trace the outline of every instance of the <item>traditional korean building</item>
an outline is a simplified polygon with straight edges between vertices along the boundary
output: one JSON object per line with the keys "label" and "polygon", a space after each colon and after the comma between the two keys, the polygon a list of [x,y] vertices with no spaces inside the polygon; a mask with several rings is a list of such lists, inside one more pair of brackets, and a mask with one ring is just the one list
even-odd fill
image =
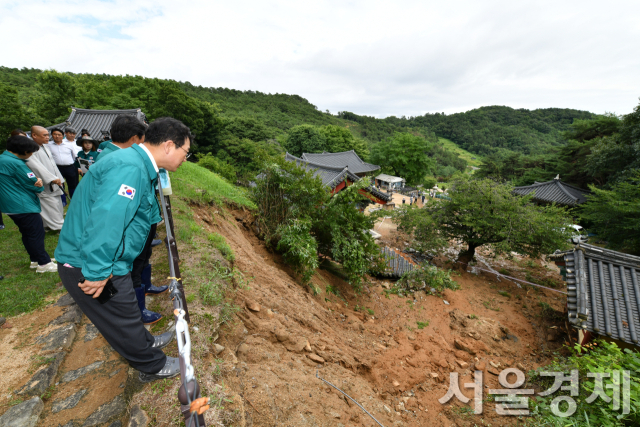
{"label": "traditional korean building", "polygon": [[[333,195],[342,190],[352,183],[359,181],[361,178],[350,170],[350,167],[333,166],[329,165],[316,163],[305,159],[296,157],[286,152],[285,160],[295,162],[300,166],[308,170],[313,172],[314,177],[319,177],[324,185],[328,187]],[[378,190],[375,187],[371,186],[366,189],[360,190],[363,195],[373,202],[378,204],[385,205],[393,200],[391,196]]]}
{"label": "traditional korean building", "polygon": [[333,168],[348,168],[351,173],[359,177],[363,177],[371,173],[380,169],[380,166],[371,164],[363,161],[354,150],[344,152],[332,153],[322,152],[324,153],[303,153],[301,157],[304,160],[317,164]]}
{"label": "traditional korean building", "polygon": [[533,185],[527,186],[514,187],[513,194],[524,195],[535,193],[532,200],[538,203],[553,203],[570,207],[576,206],[587,201],[586,197],[591,192],[560,181],[559,174],[555,179],[545,182],[535,182]]}
{"label": "traditional korean building", "polygon": [[568,319],[569,323],[579,331],[579,340],[583,345],[596,335],[640,347],[640,322],[639,318],[640,308],[640,257],[630,255],[582,243],[570,251],[557,252],[549,257],[566,270]]}
{"label": "traditional korean building", "polygon": [[105,137],[110,140],[110,131],[111,125],[117,116],[122,115],[129,115],[134,116],[143,122],[148,123],[145,114],[139,109],[115,110],[101,110],[83,109],[72,107],[72,111],[68,119],[62,123],[47,127],[49,131],[55,128],[64,130],[68,127],[74,128],[77,132],[79,137],[81,129],[87,129],[93,138],[100,141]]}

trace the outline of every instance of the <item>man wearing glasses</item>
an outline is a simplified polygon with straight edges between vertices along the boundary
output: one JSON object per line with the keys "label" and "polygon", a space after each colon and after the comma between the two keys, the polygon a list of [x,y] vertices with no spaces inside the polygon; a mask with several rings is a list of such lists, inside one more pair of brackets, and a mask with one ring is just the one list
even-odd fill
{"label": "man wearing glasses", "polygon": [[[113,348],[140,372],[139,379],[144,382],[176,376],[179,372],[178,359],[164,356],[161,349],[170,343],[174,336],[172,331],[153,337],[144,327],[136,300],[140,292],[144,301],[145,288],[133,283],[133,269],[137,257],[143,250],[151,228],[161,219],[155,193],[160,168],[175,172],[185,160],[193,138],[188,127],[176,119],[166,117],[155,120],[138,138],[146,141],[107,155],[91,167],[78,186],[74,200],[70,205],[55,254],[59,262],[58,271],[64,286],[79,306]],[[119,117],[112,131],[115,141],[124,141],[126,136],[119,134],[123,122]],[[110,299],[97,299],[106,287]]]}
{"label": "man wearing glasses", "polygon": [[[151,284],[151,266],[149,262],[152,253],[151,244],[156,234],[157,224],[162,219],[158,207],[157,212],[152,221],[148,235],[142,250],[133,262],[131,273],[131,277],[142,320],[145,325],[154,324],[164,317],[160,314],[146,309],[146,302],[145,295],[156,295],[164,292],[169,288],[165,286],[157,287]],[[129,115],[120,115],[113,121],[110,131],[113,140],[107,143],[97,157],[96,164],[104,160],[114,153],[136,145],[144,148],[145,136],[147,126],[136,117]],[[185,148],[177,147],[176,151],[183,152]]]}

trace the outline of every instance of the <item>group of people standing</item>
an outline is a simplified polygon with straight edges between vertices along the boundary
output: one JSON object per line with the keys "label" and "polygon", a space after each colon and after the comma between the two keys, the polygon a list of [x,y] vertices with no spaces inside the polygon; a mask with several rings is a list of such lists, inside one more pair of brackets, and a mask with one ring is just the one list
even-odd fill
{"label": "group of people standing", "polygon": [[[157,224],[162,220],[156,192],[160,170],[175,171],[190,156],[189,149],[193,138],[188,127],[173,118],[159,118],[148,126],[133,116],[121,115],[116,118],[111,127],[112,140],[103,142],[99,148],[84,136],[76,140],[76,146],[81,147],[83,155],[70,144],[75,135],[69,133],[65,140],[60,129],[51,130],[53,142],[49,142],[49,130],[38,125],[31,128],[31,138],[17,132],[8,139],[5,152],[0,155],[0,209],[14,221],[22,235],[23,243],[37,272],[58,272],[65,288],[111,346],[140,371],[140,381],[148,381],[175,376],[180,372],[177,358],[166,357],[161,349],[173,339],[173,331],[153,337],[143,326],[161,320],[161,315],[145,309],[145,295],[164,293],[168,286],[156,287],[151,284],[151,267],[149,261]],[[57,261],[49,256],[44,247],[45,228],[61,230],[55,254]],[[78,158],[94,157],[94,161],[78,185]],[[62,205],[63,185],[66,181],[70,199],[65,220]]]}

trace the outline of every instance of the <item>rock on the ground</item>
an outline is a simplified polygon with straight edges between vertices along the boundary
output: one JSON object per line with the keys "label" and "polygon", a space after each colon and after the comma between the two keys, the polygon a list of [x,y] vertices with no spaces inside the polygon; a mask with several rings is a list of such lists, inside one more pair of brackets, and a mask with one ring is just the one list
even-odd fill
{"label": "rock on the ground", "polygon": [[2,317],[0,317],[0,326],[4,325],[6,321],[6,318]]}
{"label": "rock on the ground", "polygon": [[486,367],[486,363],[483,361],[479,361],[475,363],[475,370],[478,370],[483,371]]}
{"label": "rock on the ground", "polygon": [[78,324],[81,322],[83,313],[79,307],[75,304],[70,305],[62,315],[50,322],[50,325],[55,325],[67,323],[72,322]]}
{"label": "rock on the ground", "polygon": [[85,420],[83,427],[89,427],[103,424],[110,420],[110,419],[120,415],[126,410],[126,404],[122,396],[123,395],[117,395],[112,401],[102,405]]}
{"label": "rock on the ground", "polygon": [[139,405],[135,405],[131,410],[131,413],[129,422],[128,427],[145,427],[149,424],[149,419],[145,411],[141,409]]}
{"label": "rock on the ground", "polygon": [[84,342],[87,342],[92,340],[96,338],[100,333],[96,327],[92,324],[90,323],[85,326],[85,333]]}
{"label": "rock on the ground", "polygon": [[41,336],[36,339],[36,343],[44,345],[42,349],[44,351],[53,351],[59,349],[68,349],[72,344],[76,334],[75,324],[67,324],[54,330],[46,336]]}
{"label": "rock on the ground", "polygon": [[500,372],[496,369],[492,367],[491,367],[487,369],[488,372],[496,376],[499,376]]}
{"label": "rock on the ground", "polygon": [[464,369],[468,367],[469,366],[468,363],[460,360],[458,360],[456,361],[459,366]]}
{"label": "rock on the ground", "polygon": [[55,306],[68,306],[74,304],[75,304],[75,302],[71,296],[69,293],[65,294],[56,302]]}
{"label": "rock on the ground", "polygon": [[105,361],[98,361],[91,364],[73,371],[66,372],[63,376],[61,382],[68,382],[73,381],[82,376],[100,367]]}
{"label": "rock on the ground", "polygon": [[275,331],[275,335],[278,341],[281,342],[287,342],[285,341],[289,340],[289,334],[283,329],[279,329]]}
{"label": "rock on the ground", "polygon": [[245,302],[247,308],[252,311],[255,312],[259,312],[261,308],[259,304],[251,300],[248,300],[248,298]]}
{"label": "rock on the ground", "polygon": [[113,422],[107,427],[122,427],[122,422],[119,420],[117,420]]}
{"label": "rock on the ground", "polygon": [[458,339],[455,339],[454,342],[455,347],[459,349],[467,352],[473,355],[477,354],[476,353],[475,349],[474,349],[468,344],[462,340]]}
{"label": "rock on the ground", "polygon": [[43,394],[53,382],[57,374],[59,367],[66,353],[60,352],[50,356],[52,359],[48,366],[38,371],[18,392],[18,394],[26,396],[39,395]]}
{"label": "rock on the ground", "polygon": [[215,355],[217,355],[221,353],[221,352],[225,350],[225,347],[221,345],[213,343],[215,344],[213,344]]}
{"label": "rock on the ground", "polygon": [[285,344],[287,350],[297,353],[302,353],[305,349],[309,348],[309,352],[311,350],[310,345],[307,339],[305,338],[292,339],[290,341]]}
{"label": "rock on the ground", "polygon": [[307,358],[308,358],[313,361],[321,364],[325,363],[325,360],[321,357],[313,353],[309,353],[311,354],[307,354]]}
{"label": "rock on the ground", "polygon": [[56,413],[64,410],[74,408],[78,403],[82,397],[87,391],[85,388],[79,391],[64,399],[55,401],[53,403],[52,409],[52,413]]}
{"label": "rock on the ground", "polygon": [[37,396],[31,399],[12,407],[0,417],[0,427],[33,427],[37,424],[40,414],[44,407],[44,402]]}
{"label": "rock on the ground", "polygon": [[238,347],[237,354],[238,360],[244,360],[246,357],[250,349],[249,345],[245,343],[243,343]]}

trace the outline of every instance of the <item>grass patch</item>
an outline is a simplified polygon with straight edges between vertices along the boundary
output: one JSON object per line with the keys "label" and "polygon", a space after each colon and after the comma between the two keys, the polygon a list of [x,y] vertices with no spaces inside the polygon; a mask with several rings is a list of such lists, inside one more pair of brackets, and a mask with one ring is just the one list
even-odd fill
{"label": "grass patch", "polygon": [[[30,258],[23,245],[21,235],[17,227],[7,215],[3,215],[5,229],[0,231],[0,241],[2,241],[2,251],[0,251],[0,275],[4,275],[4,279],[0,281],[0,316],[7,317],[33,311],[46,305],[46,297],[62,292],[65,288],[57,288],[55,284],[61,282],[57,273],[36,273],[35,269],[30,269]],[[58,242],[58,232],[46,232],[45,237],[45,248],[52,258]]]}
{"label": "grass patch", "polygon": [[367,312],[371,315],[373,316],[375,313],[374,314],[374,310],[370,309],[367,309]]}
{"label": "grass patch", "polygon": [[502,296],[509,298],[511,297],[510,293],[506,291],[500,290],[502,291],[498,291],[498,293]]}
{"label": "grass patch", "polygon": [[510,275],[511,273],[510,271],[505,268],[501,268],[497,271],[501,274],[504,275]]}
{"label": "grass patch", "polygon": [[457,144],[450,140],[445,138],[439,137],[438,140],[439,144],[443,145],[447,150],[452,151],[459,155],[462,158],[467,161],[468,165],[478,167],[482,164],[482,158],[480,155],[469,152],[458,146]]}
{"label": "grass patch", "polygon": [[422,321],[417,321],[417,325],[418,329],[423,329],[428,326],[429,326],[429,321],[421,322]]}
{"label": "grass patch", "polygon": [[173,193],[183,198],[196,202],[207,204],[214,203],[221,206],[226,203],[234,204],[240,207],[246,207],[250,209],[256,209],[255,205],[249,198],[246,190],[229,183],[218,175],[196,164],[190,162],[186,162],[175,172],[170,173]]}
{"label": "grass patch", "polygon": [[496,302],[495,299],[490,299],[492,300],[483,301],[483,303],[484,307],[490,310],[495,311],[500,311],[500,307],[498,307]]}
{"label": "grass patch", "polygon": [[229,245],[224,237],[219,234],[215,233],[210,233],[207,237],[208,241],[217,249],[220,251],[224,258],[230,262],[235,262],[235,255],[232,249]]}

